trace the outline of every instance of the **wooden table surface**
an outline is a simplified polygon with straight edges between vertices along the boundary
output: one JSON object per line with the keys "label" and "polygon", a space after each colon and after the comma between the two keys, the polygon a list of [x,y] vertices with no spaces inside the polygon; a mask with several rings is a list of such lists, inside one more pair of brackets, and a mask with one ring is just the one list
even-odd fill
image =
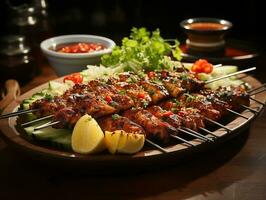
{"label": "wooden table surface", "polygon": [[[178,163],[171,167],[154,171],[138,173],[127,173],[103,175],[86,172],[81,172],[76,169],[66,171],[56,168],[49,167],[34,161],[17,153],[0,138],[0,199],[60,199],[161,199],[189,199],[194,200],[209,199],[216,199],[262,200],[266,199],[266,111],[250,126],[250,128],[235,138],[208,152],[202,153]],[[43,73],[28,84],[22,87],[22,91],[24,92],[40,84],[56,77],[50,67],[43,67]]]}

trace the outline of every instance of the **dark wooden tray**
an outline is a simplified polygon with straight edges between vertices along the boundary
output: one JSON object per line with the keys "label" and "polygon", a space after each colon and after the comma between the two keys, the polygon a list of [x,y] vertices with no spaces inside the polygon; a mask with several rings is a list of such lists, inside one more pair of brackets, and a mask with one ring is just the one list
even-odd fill
{"label": "dark wooden tray", "polygon": [[[8,143],[15,147],[15,149],[24,154],[29,155],[38,160],[46,162],[51,161],[50,163],[55,163],[66,166],[81,166],[86,168],[99,170],[116,168],[116,169],[128,167],[142,168],[149,167],[153,165],[162,165],[172,164],[179,161],[183,158],[212,148],[241,133],[243,130],[248,128],[250,123],[259,115],[246,110],[241,113],[250,119],[247,120],[240,117],[234,118],[224,125],[232,130],[230,133],[221,128],[212,132],[218,137],[214,142],[203,142],[197,139],[189,140],[197,146],[193,147],[190,147],[183,143],[174,144],[165,147],[170,153],[163,153],[160,151],[151,147],[146,148],[134,155],[111,155],[106,152],[106,153],[91,155],[83,155],[72,152],[61,151],[32,143],[22,137],[21,133],[17,131],[15,127],[16,123],[16,119],[15,117],[0,121],[0,129],[2,132],[4,137]],[[21,96],[15,101],[14,101],[4,110],[3,114],[13,112],[17,109],[22,100],[31,96],[35,93],[46,87],[48,83],[46,83],[31,90]],[[243,80],[255,87],[261,86],[261,82],[250,76],[246,76]],[[265,102],[266,98],[265,92],[252,96],[256,99],[262,102]],[[263,109],[263,106],[252,101],[251,102],[251,108],[257,109],[261,113]],[[58,82],[62,81],[62,78],[57,79]]]}

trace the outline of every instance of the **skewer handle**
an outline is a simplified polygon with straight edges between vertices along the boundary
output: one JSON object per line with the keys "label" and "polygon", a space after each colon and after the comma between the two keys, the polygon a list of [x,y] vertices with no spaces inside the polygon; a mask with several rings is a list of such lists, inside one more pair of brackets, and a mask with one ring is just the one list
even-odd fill
{"label": "skewer handle", "polygon": [[256,68],[257,67],[254,67],[250,68],[236,72],[230,74],[220,77],[210,80],[205,82],[205,84],[208,84],[219,80],[227,78],[233,76],[243,73],[255,70]]}

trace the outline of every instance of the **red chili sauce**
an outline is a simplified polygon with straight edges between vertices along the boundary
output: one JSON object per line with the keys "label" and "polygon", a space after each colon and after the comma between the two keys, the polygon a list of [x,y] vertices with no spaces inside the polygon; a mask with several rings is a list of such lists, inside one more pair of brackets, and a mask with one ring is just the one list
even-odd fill
{"label": "red chili sauce", "polygon": [[78,43],[72,43],[62,44],[58,45],[55,49],[55,51],[63,53],[87,53],[102,50],[106,48],[104,45],[97,43],[90,43],[80,42]]}
{"label": "red chili sauce", "polygon": [[200,30],[204,31],[211,30],[222,30],[227,27],[227,25],[218,23],[206,22],[195,22],[197,23],[193,23],[185,25],[185,26],[187,29]]}

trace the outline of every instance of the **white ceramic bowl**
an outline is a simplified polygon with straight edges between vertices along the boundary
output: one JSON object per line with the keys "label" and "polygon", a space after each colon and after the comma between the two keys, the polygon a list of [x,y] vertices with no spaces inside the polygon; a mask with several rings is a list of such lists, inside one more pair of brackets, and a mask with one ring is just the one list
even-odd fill
{"label": "white ceramic bowl", "polygon": [[[100,63],[100,59],[102,55],[110,53],[115,46],[115,42],[110,39],[104,37],[93,35],[64,35],[50,38],[43,41],[40,45],[42,51],[47,58],[49,62],[54,69],[58,76],[61,76],[81,71],[81,70],[86,69],[86,65],[90,64],[92,65],[96,65]],[[57,45],[71,43],[77,43],[82,42],[99,43],[105,46],[106,48],[102,50],[90,52],[91,53],[65,53],[57,52],[53,50]]]}

